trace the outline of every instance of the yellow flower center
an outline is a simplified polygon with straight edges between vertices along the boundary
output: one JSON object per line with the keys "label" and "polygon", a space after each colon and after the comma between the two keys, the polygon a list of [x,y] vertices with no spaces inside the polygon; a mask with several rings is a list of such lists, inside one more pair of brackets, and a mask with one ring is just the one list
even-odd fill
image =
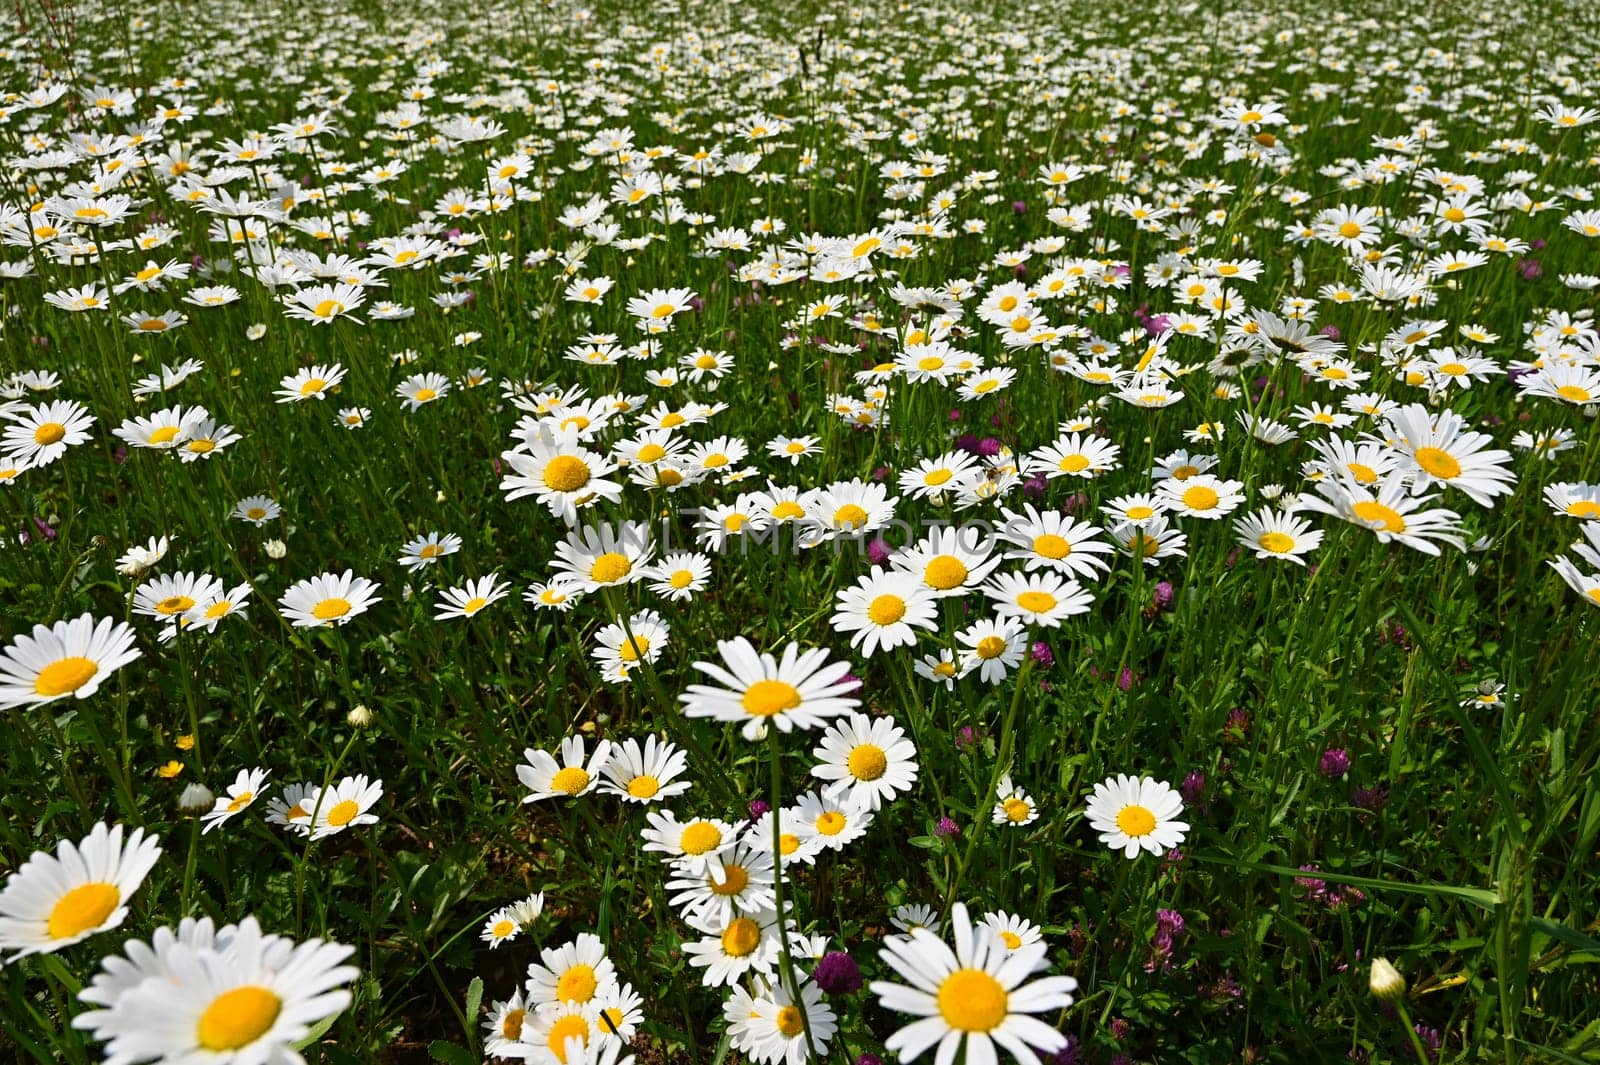
{"label": "yellow flower center", "polygon": [[1010,822],[1019,824],[1024,822],[1030,817],[1032,810],[1030,804],[1021,799],[1013,797],[1006,800],[1002,803],[1003,811]]}
{"label": "yellow flower center", "polygon": [[1592,500],[1580,500],[1569,504],[1566,508],[1566,514],[1582,518],[1593,518],[1600,517],[1600,504]]}
{"label": "yellow flower center", "polygon": [[606,552],[597,557],[591,567],[590,578],[601,584],[615,583],[628,575],[632,569],[632,563],[626,556],[615,552]]}
{"label": "yellow flower center", "polygon": [[1444,450],[1433,447],[1423,447],[1416,449],[1413,457],[1419,465],[1430,474],[1440,479],[1449,480],[1460,476],[1463,468],[1456,459]]}
{"label": "yellow flower center", "polygon": [[1558,395],[1567,400],[1576,403],[1588,403],[1592,398],[1589,390],[1577,385],[1568,384],[1560,386],[1556,390]]}
{"label": "yellow flower center", "polygon": [[658,778],[645,774],[633,778],[627,785],[628,794],[634,798],[649,799],[655,796],[660,788]]}
{"label": "yellow flower center", "polygon": [[1156,828],[1156,819],[1152,812],[1143,806],[1135,804],[1124,808],[1117,814],[1116,821],[1117,826],[1122,832],[1130,837],[1138,838],[1150,834]]}
{"label": "yellow flower center", "polygon": [[939,555],[930,560],[925,569],[924,581],[928,586],[941,591],[958,587],[966,581],[969,573],[967,566],[957,557],[949,555]]}
{"label": "yellow flower center", "polygon": [[1197,485],[1186,490],[1181,497],[1185,505],[1192,510],[1208,510],[1213,509],[1218,505],[1220,497],[1216,491],[1209,487],[1202,485]]}
{"label": "yellow flower center", "polygon": [[344,311],[344,305],[338,301],[330,299],[326,299],[319,302],[313,309],[313,314],[320,318],[330,318]]}
{"label": "yellow flower center", "polygon": [[583,1046],[587,1047],[590,1035],[590,1027],[588,1021],[580,1014],[571,1013],[563,1016],[552,1025],[548,1035],[547,1046],[562,1065],[568,1065],[566,1046],[569,1039],[576,1037],[581,1038]]}
{"label": "yellow flower center", "polygon": [[694,577],[693,573],[688,570],[678,570],[669,579],[670,586],[674,589],[680,590],[688,587],[693,583]]}
{"label": "yellow flower center", "polygon": [[1022,939],[1013,932],[1007,930],[1003,930],[999,933],[999,937],[1008,950],[1017,950],[1022,944]]}
{"label": "yellow flower center", "polygon": [[700,855],[717,848],[722,843],[722,833],[715,825],[699,820],[687,826],[680,835],[679,845],[686,855]]}
{"label": "yellow flower center", "polygon": [[1090,460],[1082,454],[1070,454],[1063,457],[1058,464],[1058,469],[1063,472],[1072,473],[1080,472],[1090,467]]}
{"label": "yellow flower center", "polygon": [[851,503],[838,508],[834,515],[834,523],[842,527],[858,528],[864,526],[868,519],[868,514],[861,506]]}
{"label": "yellow flower center", "polygon": [[500,1026],[501,1033],[504,1038],[513,1041],[519,1040],[522,1032],[523,1023],[526,1016],[526,1010],[520,1009],[513,1009],[508,1011]]}
{"label": "yellow flower center", "polygon": [[742,696],[742,704],[748,715],[765,717],[772,716],[800,706],[802,698],[798,689],[783,680],[763,679],[749,686]]}
{"label": "yellow flower center", "polygon": [[345,827],[359,815],[361,811],[359,803],[351,799],[344,799],[333,806],[328,812],[326,816],[328,824],[333,827]]}
{"label": "yellow flower center", "polygon": [[721,945],[725,954],[735,957],[744,957],[756,950],[761,940],[761,931],[758,923],[749,918],[739,917],[732,921],[721,934]]}
{"label": "yellow flower center", "polygon": [[67,431],[65,426],[58,422],[46,422],[36,428],[33,435],[36,444],[46,446],[54,444],[62,440],[65,436]]}
{"label": "yellow flower center", "polygon": [[1262,549],[1275,554],[1285,554],[1291,552],[1295,546],[1295,540],[1290,536],[1282,532],[1270,531],[1261,534],[1258,538],[1257,543]]}
{"label": "yellow flower center", "polygon": [[804,508],[794,501],[783,501],[774,506],[771,513],[773,518],[780,521],[797,519],[804,516]]}
{"label": "yellow flower center", "polygon": [[979,640],[975,649],[978,656],[983,659],[992,660],[1003,654],[1006,649],[1006,641],[997,635],[990,635]]}
{"label": "yellow flower center", "polygon": [[963,1032],[989,1032],[1000,1026],[1008,1016],[1008,994],[994,977],[981,969],[961,968],[945,977],[940,985],[936,998],[939,1013],[952,1029]]}
{"label": "yellow flower center", "polygon": [[652,317],[656,319],[662,319],[671,317],[676,311],[675,305],[664,303],[656,306],[651,313]]}
{"label": "yellow flower center", "polygon": [[589,785],[590,775],[583,767],[571,766],[559,770],[552,779],[550,786],[550,791],[570,795],[577,795]]}
{"label": "yellow flower center", "polygon": [[589,965],[580,963],[569,968],[559,979],[556,986],[556,995],[559,1000],[578,1003],[587,1002],[594,994],[598,985],[593,969]]}
{"label": "yellow flower center", "polygon": [[414,401],[418,403],[427,402],[436,398],[438,394],[436,390],[424,387],[417,390],[413,397]]}
{"label": "yellow flower center", "polygon": [[546,465],[543,476],[545,486],[553,491],[562,492],[573,492],[585,486],[591,478],[590,470],[583,460],[574,456],[562,455],[554,458]]}
{"label": "yellow flower center", "polygon": [[181,613],[190,609],[195,605],[195,600],[185,595],[174,595],[155,604],[155,610],[164,615],[169,615]]}
{"label": "yellow flower center", "polygon": [[502,919],[492,926],[491,930],[491,934],[496,938],[502,939],[510,936],[517,926],[514,922],[508,919]]}
{"label": "yellow flower center", "polygon": [[804,1019],[799,1009],[791,1005],[787,1005],[780,1008],[775,1019],[775,1024],[781,1034],[789,1038],[793,1038],[802,1034],[804,1030]]}
{"label": "yellow flower center", "polygon": [[1341,224],[1338,231],[1343,238],[1352,239],[1362,234],[1362,226],[1358,223],[1354,221],[1347,221]]}
{"label": "yellow flower center", "polygon": [[104,882],[90,882],[71,889],[60,898],[51,910],[47,923],[47,934],[53,939],[62,939],[77,936],[103,924],[121,901],[120,891],[115,885]]}
{"label": "yellow flower center", "polygon": [[308,396],[322,391],[327,385],[326,380],[321,378],[310,378],[302,384],[299,391],[302,396]]}
{"label": "yellow flower center", "polygon": [[868,617],[875,625],[886,626],[899,622],[906,613],[906,602],[898,596],[885,594],[876,597],[869,606],[867,612]]}
{"label": "yellow flower center", "polygon": [[839,834],[846,827],[847,821],[844,815],[836,811],[826,811],[817,817],[815,824],[816,829],[821,834],[831,836]]}
{"label": "yellow flower center", "polygon": [[856,780],[873,781],[882,777],[887,768],[887,759],[884,751],[876,745],[868,743],[858,745],[852,749],[847,759],[847,769]]}
{"label": "yellow flower center", "polygon": [[39,671],[34,683],[35,694],[51,698],[74,692],[90,681],[99,671],[99,664],[93,659],[80,656],[69,656],[54,661]]}
{"label": "yellow flower center", "polygon": [[1397,511],[1376,501],[1371,500],[1354,503],[1351,510],[1364,521],[1369,523],[1376,522],[1381,523],[1384,530],[1393,533],[1404,532],[1407,527],[1405,520]]}
{"label": "yellow flower center", "polygon": [[1053,609],[1057,604],[1056,598],[1051,594],[1041,591],[1027,591],[1018,595],[1016,601],[1019,606],[1030,613],[1044,613]]}
{"label": "yellow flower center", "polygon": [[273,1027],[281,1012],[282,1000],[278,995],[264,987],[245,985],[225,992],[215,998],[200,1016],[196,1030],[196,1039],[203,1048],[212,1051],[236,1050],[252,1044]]}
{"label": "yellow flower center", "polygon": [[720,884],[713,878],[708,878],[708,883],[712,892],[717,895],[728,897],[737,895],[743,891],[749,882],[749,875],[746,869],[738,865],[730,864],[723,867],[724,878]]}
{"label": "yellow flower center", "polygon": [[331,621],[345,616],[352,610],[352,605],[347,599],[336,597],[331,597],[319,601],[313,608],[312,613],[315,618],[325,621]]}

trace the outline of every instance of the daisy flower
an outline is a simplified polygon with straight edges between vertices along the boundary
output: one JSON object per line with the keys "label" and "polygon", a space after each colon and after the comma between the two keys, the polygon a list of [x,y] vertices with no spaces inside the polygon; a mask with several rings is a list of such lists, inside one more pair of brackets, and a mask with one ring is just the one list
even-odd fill
{"label": "daisy flower", "polygon": [[932,630],[937,628],[935,596],[915,576],[907,572],[878,570],[864,574],[853,588],[842,590],[835,595],[836,610],[830,621],[835,632],[851,634],[851,647],[869,658],[879,650],[887,651],[900,646],[915,645],[917,629]]}
{"label": "daisy flower", "polygon": [[470,618],[483,609],[509,594],[511,586],[508,582],[501,582],[497,573],[491,573],[481,578],[470,580],[464,585],[442,591],[436,605],[435,620],[447,620],[457,618]]}
{"label": "daisy flower", "polygon": [[919,929],[925,929],[936,936],[941,929],[938,913],[934,908],[923,904],[901,904],[890,917],[890,924],[900,932],[908,935]]}
{"label": "daisy flower", "polygon": [[585,591],[594,591],[604,587],[632,583],[644,578],[654,550],[649,525],[637,522],[625,522],[618,526],[607,524],[572,529],[556,549],[555,577],[574,580]]}
{"label": "daisy flower", "polygon": [[670,743],[655,736],[648,736],[642,747],[635,737],[612,745],[610,760],[604,766],[601,790],[617,795],[625,801],[643,803],[657,802],[683,794],[692,786],[692,781],[676,779],[685,771],[687,758],[684,752]]}
{"label": "daisy flower", "polygon": [[948,648],[941,648],[937,653],[920,657],[914,663],[915,675],[942,685],[947,691],[953,689],[956,681],[966,673],[957,660],[955,652]]}
{"label": "daisy flower", "polygon": [[766,449],[769,455],[789,461],[791,465],[798,465],[801,459],[809,455],[820,454],[821,450],[816,437],[806,436],[792,438],[780,435],[767,442]]}
{"label": "daisy flower", "polygon": [[414,411],[421,406],[439,399],[449,393],[451,386],[449,381],[444,375],[434,372],[410,375],[396,387],[396,395],[402,399],[409,410]]}
{"label": "daisy flower", "polygon": [[745,739],[755,740],[770,721],[781,731],[822,726],[827,719],[853,710],[860,702],[845,695],[860,686],[854,679],[845,679],[851,665],[847,662],[829,662],[827,649],[804,649],[792,642],[783,649],[781,660],[768,653],[759,653],[745,637],[717,642],[722,664],[698,660],[693,666],[722,686],[692,685],[680,697],[686,716],[743,723]]}
{"label": "daisy flower", "polygon": [[704,934],[700,940],[683,942],[682,949],[692,968],[703,969],[701,980],[705,987],[735,986],[747,975],[752,973],[769,979],[774,976],[780,953],[781,943],[777,928],[777,915],[775,909],[731,916],[724,920],[691,921],[691,926]]}
{"label": "daisy flower", "polygon": [[1487,434],[1464,430],[1468,420],[1450,409],[1441,410],[1436,417],[1422,404],[1411,404],[1390,412],[1387,416],[1391,430],[1399,437],[1398,449],[1412,460],[1415,490],[1419,494],[1437,482],[1458,488],[1481,506],[1492,507],[1495,495],[1510,495],[1516,478],[1506,466],[1512,457],[1509,451],[1485,447],[1495,441]]}
{"label": "daisy flower", "polygon": [[649,586],[652,591],[672,601],[686,601],[707,587],[711,570],[710,559],[705,555],[693,552],[673,552],[666,555],[649,570],[647,577],[651,582]]}
{"label": "daisy flower", "polygon": [[582,446],[577,427],[555,430],[541,426],[537,434],[526,442],[525,448],[503,452],[501,458],[510,470],[500,484],[509,501],[532,495],[554,515],[571,524],[577,523],[577,510],[602,500],[615,503],[621,499],[622,485],[606,476],[618,468],[602,455]]}
{"label": "daisy flower", "polygon": [[1260,511],[1236,518],[1233,527],[1238,544],[1255,553],[1258,559],[1275,558],[1305,565],[1304,557],[1320,545],[1324,535],[1322,531],[1314,529],[1309,522],[1286,511],[1274,511],[1270,507]]}
{"label": "daisy flower", "polygon": [[275,501],[266,496],[249,496],[240,500],[232,510],[231,516],[259,527],[281,515],[281,509]]}
{"label": "daisy flower", "polygon": [[578,582],[570,579],[560,579],[545,583],[534,583],[523,594],[523,599],[538,609],[553,609],[563,613],[569,611],[584,594],[583,586]]}
{"label": "daisy flower", "polygon": [[679,875],[666,884],[668,891],[676,892],[669,901],[680,908],[687,918],[702,922],[730,922],[735,915],[761,913],[775,908],[774,861],[771,852],[762,850],[747,841],[740,841],[723,859],[720,864],[710,866],[708,873],[690,874],[686,866],[674,865],[673,870]]}
{"label": "daisy flower", "polygon": [[1043,942],[1042,930],[1035,924],[1020,916],[1001,911],[984,914],[976,929],[982,934],[987,934],[997,940],[1007,953],[1026,947]]}
{"label": "daisy flower", "polygon": [[313,285],[297,290],[284,299],[285,314],[290,317],[310,321],[314,324],[327,324],[341,317],[348,317],[357,322],[362,321],[352,313],[366,302],[365,291],[358,285],[341,283],[332,285]]}
{"label": "daisy flower", "polygon": [[346,374],[346,370],[338,363],[324,365],[320,364],[302,369],[296,373],[282,378],[276,395],[279,403],[289,403],[312,399],[323,400],[328,391],[338,385]]}
{"label": "daisy flower", "polygon": [[609,683],[624,684],[630,680],[632,671],[641,661],[652,664],[659,660],[670,638],[670,627],[659,614],[652,610],[645,610],[634,614],[629,618],[626,626],[616,623],[606,625],[595,634],[596,647],[590,652],[600,665],[603,679]]}
{"label": "daisy flower", "polygon": [[463,540],[457,535],[432,532],[403,544],[399,563],[412,572],[437,562],[440,558],[459,551]]}
{"label": "daisy flower", "polygon": [[1055,511],[1040,512],[1030,504],[1024,504],[1024,513],[1002,510],[999,539],[1014,546],[1002,554],[1004,559],[1021,561],[1025,571],[1049,569],[1085,580],[1093,580],[1109,569],[1109,562],[1100,556],[1112,554],[1115,548],[1099,538],[1100,529]]}
{"label": "daisy flower", "polygon": [[8,410],[0,404],[0,416],[11,422],[0,435],[0,449],[9,459],[26,463],[32,467],[42,467],[60,458],[68,448],[86,443],[89,439],[89,430],[96,420],[82,404],[68,400],[59,400],[40,405],[23,405]]}
{"label": "daisy flower", "polygon": [[810,770],[812,775],[826,782],[824,794],[843,795],[874,812],[901,793],[910,791],[918,776],[915,746],[891,717],[871,718],[864,714],[852,713],[847,720],[837,721],[825,730],[811,755],[820,762]]}
{"label": "daisy flower", "polygon": [[1235,509],[1243,500],[1243,482],[1221,479],[1203,472],[1184,479],[1171,478],[1156,485],[1156,492],[1168,512],[1177,515],[1213,520],[1220,519]]}
{"label": "daisy flower", "polygon": [[982,536],[974,536],[970,530],[956,527],[933,530],[918,543],[891,556],[890,563],[893,568],[915,576],[926,591],[938,598],[961,595],[980,584],[1000,563],[1000,558],[992,556],[992,543]]}
{"label": "daisy flower", "polygon": [[318,839],[340,833],[350,827],[378,823],[378,815],[367,812],[383,795],[382,781],[369,779],[365,774],[345,778],[330,789],[320,790],[313,805],[312,840]]}
{"label": "daisy flower", "polygon": [[1457,512],[1442,508],[1422,509],[1434,496],[1413,495],[1409,487],[1409,473],[1396,469],[1371,487],[1340,479],[1325,479],[1314,484],[1322,499],[1308,494],[1301,497],[1299,507],[1328,514],[1371,530],[1383,544],[1394,541],[1431,555],[1441,554],[1436,541],[1464,550]]}
{"label": "daisy flower", "polygon": [[598,786],[600,774],[610,757],[611,743],[606,740],[600,740],[591,756],[585,762],[585,741],[582,735],[564,738],[559,747],[560,761],[547,752],[529,748],[524,751],[525,763],[516,768],[518,779],[532,792],[521,800],[527,803],[564,796],[575,797],[587,794]]}
{"label": "daisy flower", "polygon": [[307,1038],[318,1023],[339,1014],[352,1000],[346,986],[358,976],[355,967],[341,964],[355,952],[352,947],[316,940],[297,944],[286,937],[263,934],[255,917],[246,917],[239,925],[222,928],[210,942],[174,942],[158,931],[154,949],[139,941],[128,944],[126,961],[116,955],[103,961],[104,983],[80,996],[105,1008],[78,1014],[71,1023],[105,1042],[107,1059],[120,1062],[202,1060],[218,1065],[249,1065],[260,1062],[292,1062],[300,1057],[294,1047]]}
{"label": "daisy flower", "polygon": [[259,795],[269,774],[265,769],[256,768],[240,770],[233,784],[229,785],[226,795],[217,797],[212,810],[201,817],[204,824],[202,834],[208,833],[252,805]]}
{"label": "daisy flower", "polygon": [[869,986],[882,1007],[920,1018],[889,1036],[884,1045],[908,1063],[937,1044],[939,1061],[949,1062],[962,1052],[966,1061],[995,1063],[997,1046],[1023,1065],[1039,1065],[1038,1051],[1053,1054],[1068,1045],[1065,1035],[1030,1014],[1053,1013],[1070,1006],[1078,983],[1068,976],[1046,977],[1028,982],[1028,977],[1046,966],[1046,944],[1040,943],[1006,952],[987,936],[975,935],[965,905],[957,902],[951,911],[955,950],[925,928],[886,942],[879,956],[911,986],[876,980]]}
{"label": "daisy flower", "polygon": [[221,581],[209,574],[180,572],[156,577],[142,584],[134,593],[132,606],[133,614],[164,620],[175,625],[201,601],[212,601],[221,596],[224,588]]}
{"label": "daisy flower", "polygon": [[823,992],[813,981],[801,985],[799,1004],[779,981],[766,995],[755,999],[750,1024],[746,1030],[747,1054],[755,1060],[775,1065],[804,1065],[813,1059],[827,1060],[829,1044],[837,1030],[836,1014],[823,1000]]}
{"label": "daisy flower", "polygon": [[994,824],[1021,827],[1034,823],[1038,818],[1038,808],[1033,798],[1024,790],[1015,786],[1009,773],[1002,776],[997,789],[997,801],[991,812],[991,820]]}
{"label": "daisy flower", "polygon": [[795,809],[798,833],[803,840],[811,840],[824,849],[840,850],[863,835],[873,820],[873,815],[866,805],[847,795],[829,795],[824,792],[809,792],[799,797]]}
{"label": "daisy flower", "polygon": [[326,573],[298,582],[287,590],[279,602],[285,617],[296,627],[341,626],[363,613],[373,604],[382,600],[376,593],[381,586],[365,578],[354,577],[352,570],[346,570],[342,574]]}
{"label": "daisy flower", "polygon": [[913,498],[937,499],[964,481],[979,474],[978,459],[967,451],[950,451],[933,458],[923,460],[913,467],[899,473],[897,480],[900,490]]}
{"label": "daisy flower", "polygon": [[1182,797],[1169,784],[1148,777],[1140,778],[1120,774],[1096,785],[1088,803],[1086,817],[1102,843],[1114,850],[1121,850],[1128,859],[1136,858],[1141,850],[1160,855],[1180,845],[1190,826],[1176,819],[1183,809]]}
{"label": "daisy flower", "polygon": [[1019,623],[1010,619],[985,619],[957,633],[956,640],[960,647],[960,664],[962,676],[976,669],[982,682],[993,685],[1003,682],[1010,673],[1019,666],[1027,647],[1026,629]]}
{"label": "daisy flower", "polygon": [[584,933],[558,947],[541,949],[541,964],[537,963],[528,966],[526,984],[529,1001],[535,1009],[557,1005],[584,1007],[603,989],[616,985],[614,968],[599,937],[590,933]]}
{"label": "daisy flower", "polygon": [[97,620],[87,612],[75,619],[58,621],[51,626],[35,625],[30,635],[19,635],[0,654],[0,708],[40,705],[68,696],[83,699],[93,695],[108,677],[140,656],[131,626],[108,618]]}
{"label": "daisy flower", "polygon": [[522,930],[522,925],[516,918],[511,907],[505,907],[488,916],[479,938],[490,945],[491,949],[516,938]]}
{"label": "daisy flower", "polygon": [[1594,485],[1584,482],[1561,482],[1546,486],[1543,495],[1546,502],[1558,514],[1585,520],[1600,519],[1600,485]]}
{"label": "daisy flower", "polygon": [[81,842],[60,841],[54,856],[37,851],[8,877],[0,894],[0,950],[16,951],[11,960],[32,954],[56,952],[96,933],[120,926],[128,914],[127,900],[136,891],[161,854],[159,842],[136,827],[124,838],[124,827],[97,823]]}
{"label": "daisy flower", "polygon": [[1058,627],[1063,618],[1088,612],[1093,604],[1093,596],[1079,585],[1077,581],[1051,572],[1028,574],[1005,573],[996,575],[983,588],[984,593],[995,602],[997,615],[1002,618],[1015,618],[1026,624],[1035,624],[1051,628]]}
{"label": "daisy flower", "polygon": [[647,827],[641,832],[645,851],[663,854],[679,868],[690,875],[708,875],[712,867],[721,865],[721,856],[735,845],[736,834],[732,826],[718,819],[697,817],[683,822],[671,810],[651,810],[646,813]]}

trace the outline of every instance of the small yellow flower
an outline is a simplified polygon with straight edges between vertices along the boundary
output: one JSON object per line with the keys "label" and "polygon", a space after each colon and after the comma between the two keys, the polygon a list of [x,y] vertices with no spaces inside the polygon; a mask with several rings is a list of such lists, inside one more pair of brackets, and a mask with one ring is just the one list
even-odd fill
{"label": "small yellow flower", "polygon": [[181,751],[189,751],[193,749],[195,745],[195,736],[188,734],[177,736],[175,743],[175,747]]}
{"label": "small yellow flower", "polygon": [[171,779],[176,777],[183,771],[184,767],[182,763],[176,760],[172,760],[161,766],[156,772],[162,779]]}

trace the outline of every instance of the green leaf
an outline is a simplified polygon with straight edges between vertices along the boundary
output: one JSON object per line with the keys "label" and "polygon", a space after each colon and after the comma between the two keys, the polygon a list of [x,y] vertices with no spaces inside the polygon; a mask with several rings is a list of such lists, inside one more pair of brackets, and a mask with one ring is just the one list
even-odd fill
{"label": "green leaf", "polygon": [[1314,876],[1318,879],[1372,890],[1455,898],[1474,904],[1492,913],[1501,901],[1492,890],[1437,883],[1410,883],[1344,874],[1320,869],[1315,872],[1272,864],[1240,860],[1221,856],[1192,855],[1191,860],[1260,872],[1296,877]]}
{"label": "green leaf", "polygon": [[446,1042],[442,1040],[435,1040],[429,1044],[428,1051],[430,1057],[434,1060],[449,1065],[480,1065],[478,1059],[469,1051],[455,1044]]}

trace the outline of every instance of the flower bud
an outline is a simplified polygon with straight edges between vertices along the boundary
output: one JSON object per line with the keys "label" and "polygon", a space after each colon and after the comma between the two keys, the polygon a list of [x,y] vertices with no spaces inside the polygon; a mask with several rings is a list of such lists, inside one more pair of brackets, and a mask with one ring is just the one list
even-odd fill
{"label": "flower bud", "polygon": [[287,550],[287,546],[282,540],[276,539],[265,541],[264,547],[265,551],[269,558],[279,560],[285,557]]}
{"label": "flower bud", "polygon": [[363,704],[358,704],[347,712],[347,723],[354,728],[367,728],[374,722],[374,715],[370,709]]}
{"label": "flower bud", "polygon": [[178,800],[177,807],[181,814],[192,817],[209,811],[213,808],[215,800],[214,793],[202,783],[191,783],[184,788]]}
{"label": "flower bud", "polygon": [[1374,960],[1371,967],[1369,982],[1369,989],[1374,996],[1383,1001],[1396,1001],[1404,996],[1407,988],[1406,980],[1387,959],[1381,957]]}

